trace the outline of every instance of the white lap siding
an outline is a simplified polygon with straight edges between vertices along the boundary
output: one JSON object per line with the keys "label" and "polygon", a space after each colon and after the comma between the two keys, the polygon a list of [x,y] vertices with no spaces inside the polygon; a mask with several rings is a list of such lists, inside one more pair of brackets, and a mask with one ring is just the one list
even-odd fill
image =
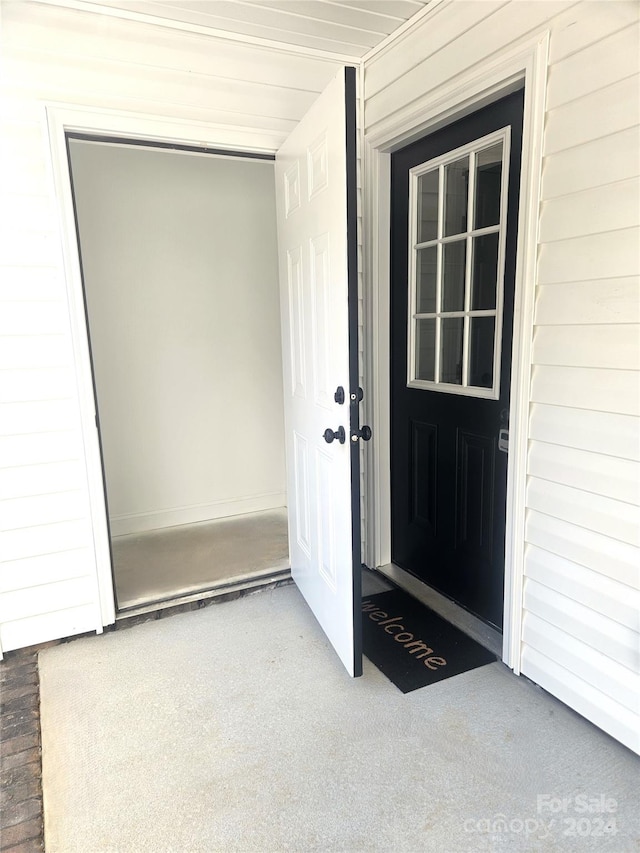
{"label": "white lap siding", "polygon": [[403,114],[421,94],[453,83],[457,75],[481,68],[499,51],[539,32],[550,30],[538,259],[529,415],[529,450],[521,659],[521,671],[633,749],[639,750],[640,568],[640,429],[640,202],[639,112],[640,108],[638,4],[630,2],[465,2],[442,2],[412,32],[367,63],[365,74],[365,133],[372,133],[394,113]]}
{"label": "white lap siding", "polygon": [[274,152],[338,69],[336,61],[304,56],[71,9],[10,0],[1,7],[0,54],[0,466],[0,648],[7,650],[80,632],[100,629],[111,604],[100,602],[77,383],[61,251],[58,211],[53,190],[44,103],[50,102],[137,113],[170,121],[201,122],[203,144]]}

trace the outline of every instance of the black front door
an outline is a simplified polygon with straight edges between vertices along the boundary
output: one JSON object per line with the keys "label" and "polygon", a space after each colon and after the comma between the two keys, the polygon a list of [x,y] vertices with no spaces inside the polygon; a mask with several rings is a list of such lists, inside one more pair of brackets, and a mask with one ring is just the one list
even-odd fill
{"label": "black front door", "polygon": [[495,626],[502,627],[508,426],[518,200],[521,152],[523,94],[521,90],[401,150],[392,155],[391,291],[391,412],[392,561]]}

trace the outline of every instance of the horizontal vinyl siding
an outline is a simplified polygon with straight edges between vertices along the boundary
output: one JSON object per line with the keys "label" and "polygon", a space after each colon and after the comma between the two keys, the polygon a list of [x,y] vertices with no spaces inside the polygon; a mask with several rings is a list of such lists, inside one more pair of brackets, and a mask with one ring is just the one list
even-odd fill
{"label": "horizontal vinyl siding", "polygon": [[[629,227],[604,233],[576,237],[542,244],[540,248],[538,284],[562,284],[597,279],[608,279],[622,277],[637,277],[640,272],[640,257],[637,250],[640,238],[640,227]],[[630,300],[630,309],[636,300]]]}
{"label": "horizontal vinyl siding", "polygon": [[[639,111],[638,49],[640,42],[637,21],[625,20],[625,26],[583,46],[575,40],[568,56],[554,48],[555,32],[552,28],[539,233],[539,271],[534,330],[525,567],[522,671],[638,752],[638,672],[640,668],[639,579],[640,553],[640,435],[637,423],[640,412],[640,250],[640,170],[637,152]],[[629,6],[614,6],[610,18],[614,27],[618,8],[626,15]],[[589,7],[585,4],[576,17],[589,20]],[[600,25],[604,4],[594,3]],[[582,25],[590,40],[595,29]]]}
{"label": "horizontal vinyl siding", "polygon": [[533,405],[531,409],[529,436],[533,440],[590,451],[601,454],[640,462],[640,445],[637,419],[630,416],[604,412],[573,409],[560,405]]}
{"label": "horizontal vinyl siding", "polygon": [[547,109],[553,109],[595,91],[596,91],[638,73],[637,54],[639,42],[639,30],[637,21],[609,35],[604,35],[590,45],[576,46],[576,52],[568,56],[552,59],[549,70],[547,93]]}
{"label": "horizontal vinyl siding", "polygon": [[85,487],[86,475],[83,459],[79,458],[62,462],[50,462],[44,464],[12,467],[8,467],[3,470],[0,485],[0,501],[11,500],[15,498],[60,493],[64,487],[64,491],[79,489]]}
{"label": "horizontal vinyl siding", "polygon": [[[633,669],[637,666],[640,649],[635,641],[635,636],[640,630],[640,592],[575,562],[562,558],[536,546],[528,546],[528,576],[532,582],[532,589],[544,590],[555,606],[561,605],[567,613],[567,630],[573,618],[572,634],[588,642],[591,630],[596,634],[595,644],[613,658]],[[570,613],[577,614],[574,619]]]}
{"label": "horizontal vinyl siding", "polygon": [[[45,642],[53,638],[57,638],[95,631],[98,617],[94,600],[89,603],[69,605],[69,601],[78,601],[83,597],[77,587],[71,588],[67,586],[64,590],[64,597],[57,597],[53,600],[46,596],[30,598],[30,610],[35,615],[21,618],[16,615],[12,606],[4,614],[5,621],[0,627],[0,636],[4,651],[21,648]],[[58,609],[48,610],[51,602]]]}
{"label": "horizontal vinyl siding", "polygon": [[[638,753],[640,749],[637,728],[638,711],[629,709],[591,681],[579,675],[568,666],[542,653],[532,644],[528,644],[523,647],[522,656],[522,667],[527,676],[608,733]],[[525,627],[528,619],[525,613]]]}
{"label": "horizontal vinyl siding", "polygon": [[[557,613],[551,614],[545,612],[544,602],[539,602],[535,596],[535,592],[541,592],[544,588],[536,590],[535,583],[528,584],[525,599],[527,613],[525,619],[525,629],[530,635],[538,651],[553,660],[563,660],[566,667],[572,670],[583,670],[587,681],[632,712],[636,710],[640,684],[638,674],[593,647],[593,634],[589,632],[586,643],[577,639],[569,633],[567,624],[563,624],[561,629],[553,626],[552,621],[559,615],[564,615],[569,626],[571,620],[565,616],[567,611],[556,608]],[[560,601],[560,597],[556,595],[546,595],[552,607]],[[588,611],[584,615],[588,626],[595,620]],[[535,610],[539,608],[544,615],[539,617]],[[635,668],[638,664],[637,659],[632,662]]]}
{"label": "horizontal vinyl siding", "polygon": [[4,53],[4,77],[11,82],[0,90],[19,102],[33,97],[188,120],[231,127],[247,138],[247,145],[275,150],[338,69],[336,63],[166,29],[139,22],[107,19],[102,16],[45,6],[23,8],[25,3],[3,3]]}
{"label": "horizontal vinyl siding", "polygon": [[[625,369],[640,369],[640,340],[636,324],[630,324],[617,326],[608,324],[590,326],[586,325],[562,325],[554,324],[548,327],[539,326],[536,331],[534,344],[536,363],[559,366]],[[616,341],[616,346],[611,346],[612,339]]]}
{"label": "horizontal vinyl siding", "polygon": [[549,243],[570,238],[616,230],[640,225],[640,207],[638,203],[640,179],[633,178],[606,185],[588,189],[551,199],[543,203],[540,231],[540,242]]}
{"label": "horizontal vinyl siding", "polygon": [[613,459],[611,456],[546,442],[532,442],[529,457],[529,474],[548,480],[634,504],[638,504],[640,466],[637,462],[618,457]]}
{"label": "horizontal vinyl siding", "polygon": [[[637,154],[640,147],[640,129],[636,126],[616,133],[595,139],[576,148],[560,151],[555,154],[547,156],[542,178],[544,198],[548,201],[554,198],[569,195],[597,187],[612,185],[640,175],[640,159]],[[612,159],[610,152],[613,145],[618,155]]]}
{"label": "horizontal vinyl siding", "polygon": [[[255,114],[265,131],[280,132],[294,127],[296,115],[306,110],[312,101],[313,93],[255,83],[246,83],[188,73],[178,73],[160,68],[138,67],[136,71],[136,88],[127,90],[131,70],[126,64],[64,56],[64,63],[52,63],[50,55],[42,56],[38,51],[28,51],[3,62],[6,76],[19,81],[14,91],[28,95],[41,92],[43,78],[47,80],[47,96],[53,100],[68,100],[67,94],[71,89],[75,103],[100,102],[107,106],[138,112],[143,107],[148,111],[166,108],[173,115],[219,121],[251,127],[251,119]],[[212,100],[216,104],[215,111],[211,106]]]}
{"label": "horizontal vinyl siding", "polygon": [[51,583],[58,583],[72,579],[85,578],[87,561],[91,559],[91,552],[89,548],[78,548],[71,551],[22,558],[17,561],[6,561],[6,570],[2,575],[0,586],[1,594],[17,592],[25,593],[32,588],[45,587]]}
{"label": "horizontal vinyl siding", "polygon": [[45,334],[38,337],[38,345],[34,346],[30,335],[8,335],[0,340],[0,361],[5,369],[37,368],[47,365],[53,367],[60,367],[68,364],[71,353],[70,342],[67,335],[61,334]]}
{"label": "horizontal vinyl siding", "polygon": [[[367,73],[367,100],[365,106],[366,129],[375,130],[375,125],[428,91],[435,91],[466,69],[481,66],[482,62],[504,46],[511,32],[520,37],[538,28],[560,11],[572,4],[565,2],[503,2],[499,0],[477,3],[472,0],[454,1],[443,4],[424,24],[422,30],[416,29],[399,43],[395,49],[372,61]],[[382,85],[385,74],[388,82]]]}
{"label": "horizontal vinyl siding", "polygon": [[[38,352],[40,345],[41,336],[57,334],[68,335],[68,311],[66,302],[60,299],[55,300],[45,298],[38,302],[34,300],[24,301],[17,300],[13,301],[5,300],[0,325],[0,333],[11,338],[22,335],[29,337],[37,336],[37,341],[32,341],[34,352]],[[10,265],[4,274],[10,279],[12,270]],[[30,268],[25,265],[22,269],[23,273]],[[53,295],[50,290],[44,297]],[[40,274],[39,269],[35,274],[36,279]],[[16,296],[23,296],[20,292]]]}
{"label": "horizontal vinyl siding", "polygon": [[563,288],[557,288],[552,284],[539,286],[536,313],[536,322],[540,326],[567,325],[571,323],[595,328],[595,324],[640,324],[640,305],[637,300],[638,290],[638,281],[636,277],[624,277],[563,283]]}
{"label": "horizontal vinyl siding", "polygon": [[85,458],[56,200],[53,193],[44,103],[49,102],[130,112],[168,122],[200,122],[203,144],[274,152],[338,69],[336,62],[227,41],[138,22],[118,20],[91,13],[8,0],[2,3],[0,84],[0,400],[0,643],[3,651],[101,627]]}
{"label": "horizontal vinyl siding", "polygon": [[639,8],[635,2],[584,3],[442,3],[396,45],[372,58],[366,69],[365,130],[374,136],[393,116],[409,115],[414,100],[472,70],[478,70],[502,48],[548,29],[551,33],[548,69],[531,382],[522,649],[521,671],[638,752],[638,672],[640,664],[640,426],[640,145]]}
{"label": "horizontal vinyl siding", "polygon": [[637,585],[638,561],[638,549],[634,546],[616,539],[610,533],[602,534],[538,511],[529,509],[525,537],[527,542],[558,556],[600,573],[605,577],[635,589]]}
{"label": "horizontal vinyl siding", "polygon": [[5,500],[2,507],[3,519],[3,527],[5,531],[51,524],[55,522],[80,520],[85,516],[86,508],[85,503],[86,499],[82,490],[76,489],[65,492],[58,492],[51,494],[29,496]]}
{"label": "horizontal vinyl siding", "polygon": [[[569,54],[554,45],[557,33],[552,27],[539,234],[539,265],[532,358],[530,445],[528,475],[522,671],[635,750],[640,750],[638,735],[640,649],[639,584],[640,546],[640,293],[638,277],[640,270],[640,159],[638,155],[639,90],[637,8],[631,21],[630,4],[613,4],[607,17],[605,4],[595,3],[592,26],[587,5],[577,15],[588,44],[573,40]],[[605,25],[600,38],[592,40],[597,27]],[[623,21],[625,25],[607,35],[607,31]]]}
{"label": "horizontal vinyl siding", "polygon": [[0,436],[0,467],[5,468],[67,460],[75,457],[78,444],[81,440],[80,434],[72,430],[63,430],[54,432],[38,433],[31,435]]}
{"label": "horizontal vinyl siding", "polygon": [[[292,78],[298,90],[318,91],[325,87],[327,62],[321,59],[307,59],[266,49],[248,47],[218,39],[213,41],[205,36],[183,32],[178,35],[175,30],[111,18],[91,17],[50,8],[42,7],[30,16],[13,15],[11,20],[12,40],[22,52],[32,50],[35,43],[40,44],[40,54],[48,52],[54,56],[64,56],[73,62],[84,61],[121,64],[135,74],[135,69],[158,69],[164,72],[173,71],[183,77],[185,73],[223,80],[238,84],[253,83],[292,89]],[[247,58],[259,56],[259,63]],[[55,26],[55,34],[50,33]]]}
{"label": "horizontal vinyl siding", "polygon": [[4,435],[29,434],[71,429],[78,424],[78,414],[77,401],[73,399],[64,399],[55,401],[16,401],[9,403],[0,403],[0,422],[3,426]]}
{"label": "horizontal vinyl siding", "polygon": [[545,132],[545,151],[548,156],[592,141],[636,126],[638,115],[637,97],[638,87],[637,75],[611,84],[602,89],[598,89],[554,109],[548,110]]}
{"label": "horizontal vinyl siding", "polygon": [[543,514],[572,523],[587,530],[606,535],[615,535],[616,539],[633,546],[640,546],[640,507],[624,501],[606,497],[600,494],[541,478],[531,476],[528,483],[528,506]]}
{"label": "horizontal vinyl siding", "polygon": [[637,374],[633,371],[620,371],[597,368],[578,368],[548,365],[533,368],[531,401],[577,408],[637,416],[640,411],[640,392]]}

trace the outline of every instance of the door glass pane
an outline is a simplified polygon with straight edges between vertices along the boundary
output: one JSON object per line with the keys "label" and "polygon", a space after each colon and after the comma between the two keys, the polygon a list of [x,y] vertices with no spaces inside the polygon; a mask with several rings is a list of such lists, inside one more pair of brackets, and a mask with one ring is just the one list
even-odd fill
{"label": "door glass pane", "polygon": [[469,385],[478,387],[489,388],[493,387],[494,337],[494,317],[476,317],[471,319],[470,343],[469,352],[470,359],[469,364]]}
{"label": "door glass pane", "polygon": [[440,370],[440,381],[445,383],[462,385],[463,330],[463,318],[442,318],[441,323]]}
{"label": "door glass pane", "polygon": [[444,185],[445,189],[444,208],[444,237],[465,232],[467,228],[467,206],[469,175],[469,158],[465,157],[446,166],[444,170]]}
{"label": "door glass pane", "polygon": [[437,248],[435,246],[424,249],[417,250],[417,268],[416,285],[417,289],[416,300],[416,313],[434,313],[436,310],[436,281],[437,259]]}
{"label": "door glass pane", "polygon": [[473,238],[472,288],[470,304],[472,310],[487,310],[496,308],[496,296],[498,253],[498,232]]}
{"label": "door glass pane", "polygon": [[443,256],[442,311],[464,311],[465,279],[466,239],[443,244]]}
{"label": "door glass pane", "polygon": [[417,321],[416,338],[416,378],[430,381],[434,381],[435,363],[435,327],[436,321],[434,317],[433,319],[421,319]]}
{"label": "door glass pane", "polygon": [[418,222],[418,229],[417,242],[426,242],[437,238],[438,214],[438,192],[439,172],[437,169],[418,177],[418,208],[417,212]]}
{"label": "door glass pane", "polygon": [[502,170],[502,154],[503,144],[501,142],[477,153],[476,159],[475,200],[474,229],[497,225],[500,221],[500,201]]}

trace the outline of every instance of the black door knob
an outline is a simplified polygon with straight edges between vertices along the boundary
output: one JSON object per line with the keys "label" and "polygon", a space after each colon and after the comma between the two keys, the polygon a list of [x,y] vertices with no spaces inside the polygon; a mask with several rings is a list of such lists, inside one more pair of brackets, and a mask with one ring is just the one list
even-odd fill
{"label": "black door knob", "polygon": [[345,431],[343,426],[341,426],[335,431],[330,429],[326,429],[323,435],[324,439],[327,443],[331,443],[337,439],[340,444],[344,444],[346,440],[346,436]]}

